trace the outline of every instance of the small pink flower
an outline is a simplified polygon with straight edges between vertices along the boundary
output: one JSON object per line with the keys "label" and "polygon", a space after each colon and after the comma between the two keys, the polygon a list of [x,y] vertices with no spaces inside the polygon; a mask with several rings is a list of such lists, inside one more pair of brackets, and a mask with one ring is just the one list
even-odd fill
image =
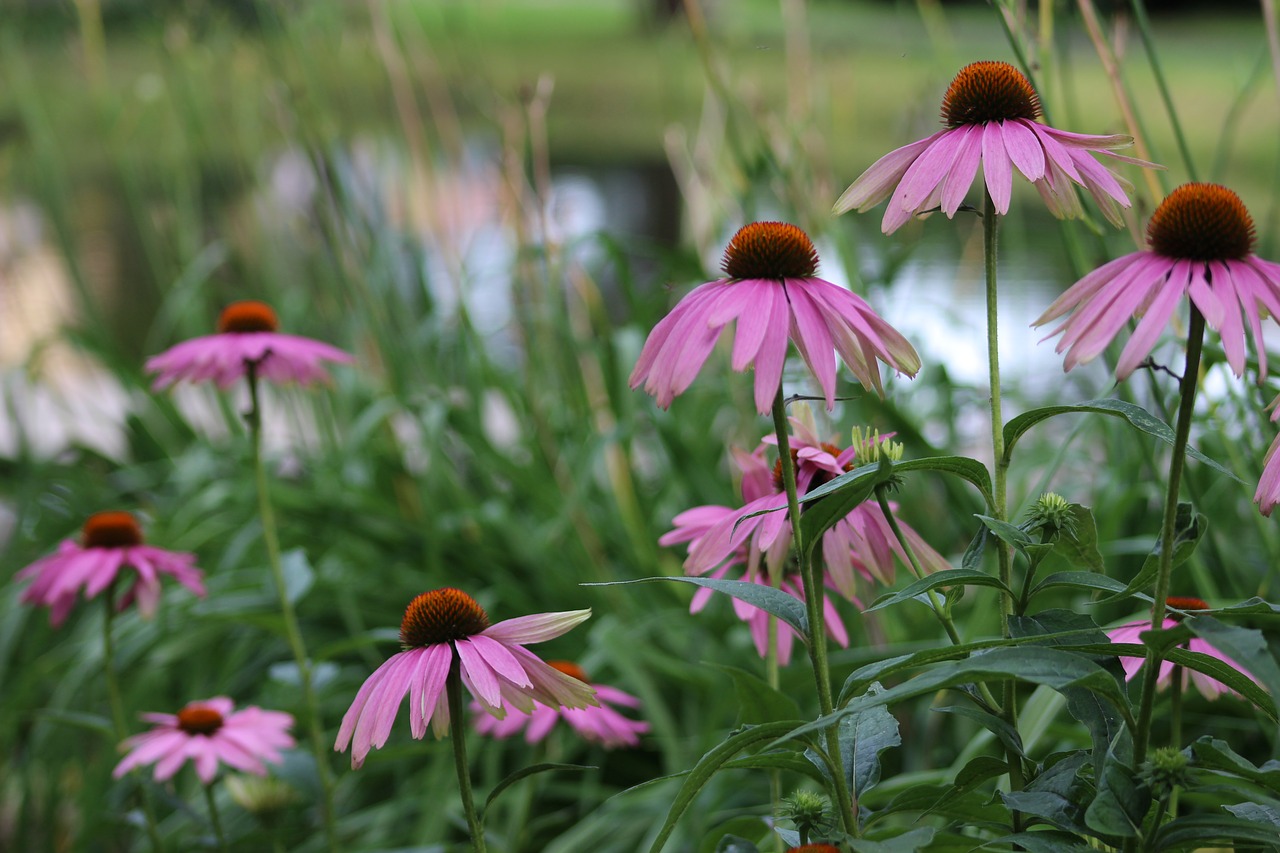
{"label": "small pink flower", "polygon": [[538,614],[511,619],[491,625],[485,611],[468,594],[452,588],[443,588],[418,595],[407,607],[400,631],[402,651],[392,656],[365,681],[342,721],[334,749],[343,752],[352,744],[352,767],[359,769],[371,749],[384,746],[403,698],[409,693],[411,733],[415,739],[424,738],[429,721],[437,738],[448,732],[450,717],[445,686],[456,656],[463,683],[487,713],[502,719],[510,707],[529,714],[537,703],[579,709],[597,704],[592,687],[557,670],[526,650],[523,645],[557,638],[590,616],[590,610]]}
{"label": "small pink flower", "polygon": [[[523,730],[527,743],[538,743],[549,734],[558,719],[562,719],[587,741],[598,743],[608,749],[619,747],[633,747],[639,745],[639,736],[651,729],[647,722],[633,720],[618,712],[612,705],[638,709],[640,702],[636,697],[607,685],[593,684],[600,705],[596,707],[576,708],[553,707],[535,701],[533,711],[526,713],[512,709],[503,720],[492,716],[477,702],[473,702],[474,726],[478,732],[500,739],[508,738]],[[591,683],[579,665],[566,661],[547,661],[548,666],[587,684]]]}
{"label": "small pink flower", "polygon": [[837,201],[834,212],[864,211],[889,198],[881,231],[892,234],[914,215],[940,209],[950,218],[958,211],[981,163],[996,213],[1008,214],[1014,167],[1037,188],[1051,213],[1060,218],[1076,218],[1082,212],[1073,184],[1087,188],[1109,221],[1121,226],[1120,208],[1131,206],[1125,190],[1128,184],[1094,158],[1095,154],[1146,167],[1161,168],[1111,151],[1132,145],[1132,137],[1120,135],[1100,136],[1072,133],[1040,124],[1042,110],[1037,94],[1025,76],[1009,63],[983,60],[966,66],[954,78],[943,99],[944,130],[885,155],[862,174]]}
{"label": "small pink flower", "polygon": [[[1192,682],[1204,697],[1211,700],[1224,693],[1239,697],[1238,693],[1214,678],[1184,667],[1182,678],[1183,690]],[[1107,632],[1109,640],[1114,643],[1142,645],[1141,634],[1152,627],[1149,619],[1125,624]],[[1193,636],[1185,645],[1188,650],[1212,656],[1249,675],[1248,671],[1204,640]],[[1192,611],[1209,609],[1208,604],[1200,599],[1181,597],[1171,597],[1166,600],[1167,606],[1180,610]],[[1145,657],[1121,657],[1127,681],[1132,680],[1142,669]],[[1157,687],[1164,688],[1171,684],[1174,663],[1165,659],[1161,663],[1157,683]],[[1166,631],[1178,626],[1178,619],[1170,617],[1163,621],[1162,626]]]}
{"label": "small pink flower", "polygon": [[1033,325],[1037,327],[1074,312],[1046,337],[1062,334],[1055,351],[1066,351],[1064,370],[1089,361],[1103,351],[1131,320],[1141,318],[1118,360],[1115,376],[1122,381],[1145,360],[1186,296],[1198,308],[1208,326],[1219,333],[1228,364],[1237,377],[1244,373],[1247,345],[1244,325],[1247,321],[1258,359],[1260,380],[1267,376],[1267,357],[1263,341],[1262,318],[1280,313],[1280,265],[1254,256],[1254,224],[1236,193],[1217,184],[1189,183],[1177,188],[1158,206],[1148,225],[1148,250],[1128,254],[1091,272],[1060,296]]}
{"label": "small pink flower", "polygon": [[154,778],[160,783],[172,777],[188,759],[194,762],[199,779],[206,785],[213,781],[220,763],[241,771],[262,775],[266,774],[265,762],[280,763],[283,757],[280,751],[294,747],[295,743],[287,731],[295,722],[290,714],[251,706],[234,713],[234,702],[224,696],[193,702],[174,715],[158,713],[143,714],[141,718],[156,725],[149,731],[126,739],[121,746],[129,752],[113,771],[113,777],[119,778],[136,767],[155,764]]}
{"label": "small pink flower", "polygon": [[915,376],[921,363],[915,350],[898,331],[880,318],[862,298],[845,289],[817,277],[817,254],[808,236],[796,226],[777,222],[756,222],[741,228],[728,244],[722,266],[727,277],[696,287],[651,331],[628,382],[633,389],[643,385],[663,409],[689,387],[729,323],[736,322],[731,364],[738,373],[755,365],[755,403],[760,414],[769,412],[781,381],[789,340],[793,341],[821,387],[829,409],[834,406],[837,352],[862,385],[884,395],[877,358],[900,373]]}
{"label": "small pink flower", "polygon": [[81,544],[65,539],[54,554],[40,559],[18,572],[17,579],[36,578],[20,597],[23,603],[50,608],[51,623],[56,627],[63,623],[83,590],[85,600],[98,596],[118,581],[124,568],[131,568],[135,574],[125,581],[128,585],[116,606],[120,611],[136,602],[143,617],[153,616],[161,595],[160,577],[167,574],[199,596],[205,595],[201,571],[194,566],[194,554],[169,551],[144,544],[142,532],[135,518],[127,512],[110,511],[93,514],[83,527]]}
{"label": "small pink flower", "polygon": [[254,368],[258,377],[280,383],[295,381],[303,385],[330,379],[321,362],[349,363],[354,359],[348,353],[316,340],[276,332],[278,322],[274,311],[263,302],[243,301],[228,306],[220,316],[218,333],[185,341],[146,361],[145,369],[158,375],[153,386],[157,391],[183,379],[195,382],[212,381],[224,389]]}
{"label": "small pink flower", "polygon": [[[747,555],[762,555],[770,566],[784,566],[791,546],[791,527],[788,517],[780,461],[771,465],[766,458],[767,446],[777,442],[769,435],[751,455],[735,449],[732,456],[742,472],[743,506],[737,509],[720,506],[699,506],[681,513],[672,520],[676,528],[658,539],[663,546],[689,542],[686,573],[698,576],[713,571],[727,561],[736,562],[741,548],[747,548]],[[892,584],[896,558],[906,564],[907,558],[878,504],[869,502],[859,505],[824,534],[821,553],[834,587],[850,600],[854,594],[855,573],[870,581]],[[797,473],[797,492],[801,496],[856,467],[857,447],[842,448],[820,441],[808,409],[800,409],[800,416],[790,418],[794,433],[789,442]],[[899,525],[926,572],[948,569],[950,564],[904,522]],[[748,560],[749,575],[754,575],[755,561]]]}

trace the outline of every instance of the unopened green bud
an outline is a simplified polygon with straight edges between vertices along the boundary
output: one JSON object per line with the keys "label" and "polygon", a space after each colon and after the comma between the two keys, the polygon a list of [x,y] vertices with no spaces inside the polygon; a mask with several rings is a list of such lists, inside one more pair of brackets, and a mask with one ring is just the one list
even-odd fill
{"label": "unopened green bud", "polygon": [[874,430],[869,426],[864,429],[860,427],[854,427],[852,433],[852,446],[857,449],[857,457],[859,464],[869,464],[879,462],[882,455],[895,463],[902,458],[904,449],[902,444],[891,440],[892,434],[881,436],[878,429]]}
{"label": "unopened green bud", "polygon": [[829,800],[824,795],[806,790],[798,790],[780,803],[780,817],[791,820],[803,839],[815,835],[824,835],[834,827],[834,817],[831,812]]}
{"label": "unopened green bud", "polygon": [[1074,533],[1075,522],[1070,503],[1056,493],[1049,492],[1043,494],[1030,509],[1024,527],[1028,530],[1040,529],[1050,538],[1055,537],[1064,530],[1069,533]]}
{"label": "unopened green bud", "polygon": [[1153,798],[1160,800],[1166,800],[1176,788],[1187,786],[1190,781],[1189,766],[1189,759],[1182,751],[1172,747],[1162,747],[1153,751],[1149,759],[1142,764],[1138,775],[1148,786]]}
{"label": "unopened green bud", "polygon": [[226,777],[224,781],[226,789],[232,800],[255,817],[265,826],[269,826],[286,810],[300,800],[299,792],[286,782],[276,777],[233,774]]}

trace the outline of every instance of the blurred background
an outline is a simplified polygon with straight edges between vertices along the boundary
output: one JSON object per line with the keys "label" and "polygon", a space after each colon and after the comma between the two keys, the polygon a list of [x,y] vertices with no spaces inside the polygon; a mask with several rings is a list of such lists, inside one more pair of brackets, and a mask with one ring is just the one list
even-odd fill
{"label": "blurred background", "polygon": [[[824,277],[856,289],[918,346],[926,366],[916,381],[891,380],[885,402],[846,382],[848,400],[819,422],[842,446],[856,423],[896,432],[911,454],[988,453],[981,229],[975,216],[931,217],[884,238],[879,211],[833,219],[833,201],[878,156],[938,130],[941,95],[959,67],[982,58],[1027,64],[1055,127],[1138,136],[1135,154],[1170,166],[1159,175],[1118,167],[1136,186],[1128,229],[1051,219],[1030,187],[1019,184],[1001,236],[1001,321],[1007,417],[1031,406],[1119,394],[1169,418],[1171,379],[1150,371],[1115,389],[1105,359],[1069,374],[1029,324],[1071,282],[1101,262],[1133,249],[1160,194],[1195,175],[1235,188],[1256,218],[1259,255],[1276,258],[1280,187],[1277,80],[1258,3],[1153,3],[1152,32],[1187,145],[1181,150],[1128,4],[1092,0],[976,3],[834,0],[432,0],[321,2],[279,0],[1,0],[0,14],[0,582],[0,849],[125,850],[136,835],[125,791],[110,785],[98,609],[83,606],[61,631],[19,604],[12,573],[75,534],[88,513],[117,507],[142,514],[151,543],[199,553],[211,594],[200,602],[172,590],[155,622],[128,615],[118,625],[129,712],[166,711],[214,694],[298,713],[296,687],[256,520],[241,393],[191,387],[155,396],[141,370],[145,357],[212,329],[221,307],[240,298],[272,302],[286,331],[331,341],[358,356],[326,390],[271,389],[266,421],[287,562],[331,733],[362,679],[394,650],[397,623],[412,595],[447,583],[472,591],[494,618],[591,606],[596,617],[543,654],[579,660],[593,677],[639,695],[653,731],[639,751],[606,753],[563,736],[535,749],[511,742],[476,750],[480,790],[535,760],[572,760],[598,769],[524,780],[494,806],[489,826],[508,851],[639,850],[665,817],[676,782],[627,787],[684,770],[734,726],[775,712],[746,701],[762,666],[725,600],[690,618],[683,584],[584,588],[578,584],[680,573],[683,554],[656,546],[674,514],[696,504],[738,502],[727,447],[754,448],[770,424],[751,413],[750,384],[717,355],[668,413],[625,383],[648,329],[691,287],[715,276],[726,239],[752,219],[792,220],[816,239]],[[1215,603],[1269,592],[1280,541],[1249,500],[1274,429],[1261,409],[1277,391],[1233,380],[1212,345],[1195,443],[1245,482],[1193,467],[1186,497],[1213,508],[1211,534],[1176,582]],[[1094,508],[1111,575],[1132,577],[1157,532],[1165,450],[1117,424],[1066,417],[1027,436],[1012,474],[1014,508],[1049,488]],[[341,822],[353,849],[449,849],[461,839],[448,744],[409,740],[405,723],[358,774],[337,760]],[[731,771],[714,779],[669,849],[712,851],[723,830],[763,834],[764,774]],[[904,786],[940,780],[984,742],[965,723],[920,707],[899,713],[910,746],[887,757]],[[919,479],[899,494],[904,516],[956,562],[973,534],[978,497],[951,483]],[[310,758],[299,751],[281,773],[297,792],[272,830],[228,802],[229,831],[243,844],[316,850]],[[892,612],[863,620],[849,608],[854,643],[832,659],[839,670],[936,642],[933,625]],[[181,779],[162,804],[169,839],[197,847],[210,842]],[[1248,709],[1189,700],[1188,727],[1253,730]],[[1049,707],[1028,740],[1043,752],[1083,738]],[[992,631],[991,608],[960,603],[967,637]],[[811,713],[800,657],[782,684]],[[1133,615],[1125,604],[1090,610],[1102,625]],[[788,390],[811,392],[798,372]]]}

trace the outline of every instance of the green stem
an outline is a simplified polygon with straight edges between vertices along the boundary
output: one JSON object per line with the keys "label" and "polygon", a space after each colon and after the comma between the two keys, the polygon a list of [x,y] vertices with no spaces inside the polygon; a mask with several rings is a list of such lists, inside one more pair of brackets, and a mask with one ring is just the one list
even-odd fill
{"label": "green stem", "polygon": [[465,815],[472,838],[474,853],[485,853],[486,849],[483,826],[474,806],[466,750],[466,720],[462,697],[462,685],[456,650],[446,682],[446,688],[450,717],[450,731],[461,798]]}
{"label": "green stem", "polygon": [[205,795],[211,824],[220,850],[228,853],[229,849],[222,826],[213,791],[212,783],[202,785]]}
{"label": "green stem", "polygon": [[[901,530],[887,498],[887,487],[881,484],[875,491],[878,504],[892,531],[907,557],[909,565],[915,578],[920,579],[924,578],[924,572],[913,550]],[[960,645],[962,641],[950,617],[946,612],[936,591],[931,589],[928,593],[931,608],[953,644]]]}
{"label": "green stem", "polygon": [[1143,0],[1130,0],[1142,42],[1155,80],[1171,124],[1188,177],[1193,182],[1198,180],[1189,146],[1184,135],[1155,47],[1150,30],[1150,24]]}
{"label": "green stem", "polygon": [[[793,547],[800,571],[809,626],[808,649],[818,697],[821,717],[830,716],[834,708],[828,665],[823,604],[824,588],[820,578],[816,576],[809,549],[803,537],[796,481],[796,472],[790,449],[788,426],[782,389],[779,385],[772,408],[773,419],[788,505],[788,517],[791,522]],[[853,797],[856,792],[851,792],[845,775],[837,727],[833,725],[824,730],[836,802],[844,832],[856,836]]]}
{"label": "green stem", "polygon": [[256,364],[249,364],[247,375],[250,397],[250,408],[245,417],[250,429],[255,480],[264,541],[278,596],[288,642],[298,669],[308,720],[308,730],[321,789],[321,809],[329,851],[335,853],[340,849],[335,821],[333,787],[328,752],[325,748],[318,703],[314,688],[311,667],[293,605],[288,595],[281,559],[279,540],[271,501],[262,449],[263,429]]}
{"label": "green stem", "polygon": [[[993,516],[1000,521],[1007,521],[1007,479],[1008,461],[1005,457],[998,344],[998,319],[997,254],[998,218],[990,192],[984,190],[983,219],[983,236],[991,423],[994,472],[994,496]],[[1006,591],[1001,593],[1001,637],[1010,638],[1009,618],[1013,608],[1012,577],[1012,560],[1009,546],[998,539],[995,544],[1000,579]],[[1003,718],[1017,729],[1017,704],[1016,683],[1011,679],[1003,682],[1003,696],[1000,704]],[[1024,784],[1021,757],[1010,747],[1007,754],[1011,791],[1021,790]],[[1013,830],[1021,831],[1021,814],[1015,810],[1013,814]]]}
{"label": "green stem", "polygon": [[[105,607],[103,637],[104,672],[117,744],[123,742],[128,736],[128,730],[119,681],[114,664],[115,652],[112,628],[115,612],[113,583],[107,590],[104,596]],[[164,849],[159,833],[158,822],[149,791],[140,779],[139,791],[143,807],[149,841],[155,853],[160,853]]]}
{"label": "green stem", "polygon": [[[1171,732],[1170,741],[1172,748],[1180,750],[1182,741],[1182,709],[1184,668],[1179,665],[1175,665],[1172,670],[1170,721]],[[1168,806],[1170,819],[1176,818],[1177,812],[1179,787],[1175,786],[1169,795]],[[1160,823],[1158,819],[1154,825],[1158,830]]]}
{"label": "green stem", "polygon": [[[1199,310],[1191,304],[1185,369],[1180,384],[1180,397],[1160,541],[1160,551],[1152,614],[1152,630],[1159,630],[1163,625],[1171,575],[1178,499],[1196,393],[1205,321]],[[1134,767],[1140,765],[1147,755],[1158,670],[1164,654],[1148,646],[1144,668],[1144,677],[1135,734]]]}

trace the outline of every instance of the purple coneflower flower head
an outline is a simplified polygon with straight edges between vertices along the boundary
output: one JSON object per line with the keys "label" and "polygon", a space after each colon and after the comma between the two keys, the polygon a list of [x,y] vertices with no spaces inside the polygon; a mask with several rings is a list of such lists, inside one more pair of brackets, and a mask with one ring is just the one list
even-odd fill
{"label": "purple coneflower flower head", "polygon": [[1206,325],[1218,332],[1231,370],[1239,378],[1246,365],[1246,321],[1258,356],[1260,382],[1267,374],[1267,357],[1263,341],[1262,318],[1280,313],[1280,265],[1254,256],[1254,222],[1236,193],[1216,184],[1188,183],[1174,190],[1154,211],[1148,227],[1149,249],[1125,255],[1096,269],[1063,293],[1033,325],[1041,326],[1072,312],[1048,337],[1062,334],[1055,351],[1066,352],[1065,371],[1098,356],[1133,317],[1141,319],[1117,361],[1116,378],[1123,380],[1147,358],[1185,295],[1204,317]]}
{"label": "purple coneflower flower head", "polygon": [[664,409],[691,384],[728,324],[737,321],[730,365],[738,372],[755,365],[755,403],[760,414],[769,412],[781,381],[789,340],[793,341],[821,388],[829,409],[834,406],[837,352],[861,384],[884,395],[877,358],[898,372],[914,377],[920,366],[919,356],[909,342],[856,294],[817,277],[817,254],[809,237],[796,226],[778,222],[756,222],[743,227],[734,235],[725,251],[722,267],[726,277],[696,287],[650,332],[629,381],[632,389],[642,385]]}
{"label": "purple coneflower flower head", "polygon": [[424,738],[428,722],[437,738],[448,732],[450,717],[445,686],[452,667],[457,666],[463,683],[485,712],[502,719],[510,707],[529,714],[538,702],[554,707],[583,708],[597,704],[594,690],[586,683],[556,670],[523,647],[558,637],[589,617],[590,610],[538,614],[510,619],[491,625],[487,614],[471,596],[454,588],[443,588],[418,595],[407,607],[400,630],[402,651],[392,656],[365,681],[342,720],[334,750],[345,751],[352,744],[352,768],[359,769],[371,749],[384,746],[404,696],[409,693],[411,734],[416,739]]}
{"label": "purple coneflower flower head", "polygon": [[283,757],[280,751],[294,747],[295,741],[287,732],[294,722],[290,714],[250,706],[236,712],[230,698],[218,697],[190,703],[175,715],[158,713],[143,714],[141,718],[156,725],[151,730],[124,740],[122,747],[129,752],[112,773],[116,779],[137,767],[155,764],[154,778],[159,782],[170,779],[187,760],[193,760],[199,780],[206,785],[214,780],[219,764],[258,775],[266,775],[265,763],[280,763]]}
{"label": "purple coneflower flower head", "polygon": [[[122,580],[127,586],[116,604],[120,611],[135,603],[144,617],[153,616],[161,595],[161,576],[170,576],[199,596],[206,595],[201,572],[195,565],[194,554],[169,551],[145,544],[141,527],[131,513],[116,511],[95,513],[85,522],[80,543],[64,540],[55,553],[38,560],[17,573],[17,579],[35,578],[20,598],[23,603],[50,608],[51,623],[56,627],[63,623],[82,592],[86,600],[96,597]],[[122,569],[133,569],[132,574],[122,576]]]}
{"label": "purple coneflower flower head", "polygon": [[252,368],[256,376],[280,383],[295,381],[303,385],[330,379],[322,362],[349,363],[354,359],[349,354],[328,344],[311,339],[277,332],[278,323],[275,311],[262,302],[241,301],[228,306],[221,314],[217,334],[197,338],[183,342],[147,360],[145,370],[158,375],[152,387],[157,391],[181,380],[195,382],[212,381],[222,388],[228,387]]}
{"label": "purple coneflower flower head", "polygon": [[[1240,695],[1216,679],[1184,667],[1182,677],[1182,688],[1192,682],[1204,697],[1211,700],[1224,693],[1234,696]],[[1147,619],[1126,624],[1106,632],[1112,643],[1135,644],[1142,645],[1141,634],[1151,628],[1151,620]],[[1213,656],[1249,676],[1246,669],[1199,637],[1193,637],[1184,645],[1188,650]],[[1186,597],[1170,597],[1165,600],[1168,607],[1185,611],[1208,610],[1210,606],[1201,599]],[[1121,657],[1121,661],[1127,680],[1132,680],[1143,667],[1145,657]],[[1160,666],[1157,686],[1163,689],[1171,683],[1175,663],[1164,659]],[[1162,627],[1166,630],[1176,627],[1180,621],[1177,617],[1171,616],[1163,620]]]}
{"label": "purple coneflower flower head", "polygon": [[1122,135],[1095,136],[1068,132],[1041,124],[1042,110],[1038,95],[1025,76],[1009,63],[982,60],[964,67],[954,78],[943,99],[944,130],[885,155],[864,172],[842,195],[833,208],[837,214],[852,210],[864,211],[889,198],[881,230],[891,234],[915,215],[940,209],[951,219],[959,209],[980,165],[997,214],[1005,215],[1009,208],[1014,167],[1037,188],[1051,213],[1060,218],[1076,218],[1082,213],[1074,184],[1087,189],[1111,223],[1121,225],[1120,207],[1129,207],[1128,184],[1094,158],[1099,155],[1142,166],[1160,168],[1151,163],[1115,154],[1113,150],[1131,145],[1133,138]]}
{"label": "purple coneflower flower head", "polygon": [[[760,556],[771,566],[784,566],[790,549],[792,533],[786,510],[787,501],[782,476],[781,460],[768,462],[768,446],[776,443],[776,438],[768,435],[751,455],[736,449],[732,455],[742,474],[741,486],[744,502],[742,507],[700,506],[681,513],[672,520],[676,528],[659,539],[662,546],[689,542],[685,571],[692,575],[708,574],[724,564],[746,559],[749,575],[753,575]],[[856,574],[871,582],[892,584],[895,572],[895,558],[905,564],[909,561],[878,504],[869,502],[859,505],[823,534],[821,553],[834,588],[852,601]],[[794,431],[789,441],[800,497],[858,466],[856,446],[842,448],[819,439],[809,410],[801,407],[799,416],[790,419]],[[949,563],[908,524],[899,525],[926,572],[949,568]]]}
{"label": "purple coneflower flower head", "polygon": [[[640,704],[639,699],[616,688],[597,683],[593,685],[600,705],[594,707],[578,708],[553,707],[537,701],[529,714],[513,709],[501,720],[486,712],[479,703],[473,701],[474,725],[478,732],[500,739],[505,739],[523,731],[525,740],[531,744],[541,741],[551,732],[557,721],[562,719],[587,741],[600,744],[607,749],[638,746],[640,735],[649,731],[650,723],[630,719],[616,710],[614,706],[636,709]],[[591,684],[582,668],[573,662],[551,660],[547,665],[584,683]]]}

